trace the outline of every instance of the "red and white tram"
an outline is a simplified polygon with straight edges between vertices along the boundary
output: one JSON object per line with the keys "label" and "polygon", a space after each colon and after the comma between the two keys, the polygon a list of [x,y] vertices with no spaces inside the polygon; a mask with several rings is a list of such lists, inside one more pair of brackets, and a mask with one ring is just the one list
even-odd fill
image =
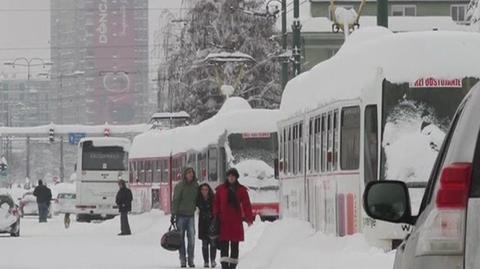
{"label": "red and white tram", "polygon": [[241,175],[240,182],[248,187],[255,212],[263,218],[268,219],[278,217],[278,182],[276,178],[275,167],[277,162],[278,140],[276,133],[276,123],[279,114],[277,110],[252,109],[246,100],[238,97],[233,97],[228,99],[216,115],[196,125],[187,126],[166,130],[151,130],[138,136],[133,140],[129,158],[130,170],[130,186],[134,189],[141,189],[146,192],[153,193],[153,202],[158,194],[159,208],[169,214],[170,210],[173,186],[182,178],[182,170],[186,167],[193,167],[200,182],[207,182],[214,188],[224,181],[226,168],[236,167]]}
{"label": "red and white tram", "polygon": [[[383,28],[364,29],[354,33],[334,57],[318,65],[289,82],[282,97],[281,118],[279,123],[280,199],[281,217],[297,217],[309,221],[317,230],[341,236],[364,231],[373,244],[386,248],[394,247],[398,240],[403,239],[410,227],[406,225],[393,225],[368,218],[363,212],[361,198],[365,184],[373,180],[397,179],[406,181],[413,187],[420,187],[427,181],[445,132],[459,103],[480,76],[480,55],[477,50],[480,45],[480,35],[471,33],[431,32],[394,34]],[[412,196],[419,206],[423,188],[411,188]]]}

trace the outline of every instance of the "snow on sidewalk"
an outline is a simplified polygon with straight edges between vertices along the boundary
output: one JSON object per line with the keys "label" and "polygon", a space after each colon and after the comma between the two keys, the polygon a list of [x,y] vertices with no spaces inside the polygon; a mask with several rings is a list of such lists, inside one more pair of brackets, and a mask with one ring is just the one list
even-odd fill
{"label": "snow on sidewalk", "polygon": [[[293,268],[304,269],[349,269],[353,268],[360,269],[377,269],[393,268],[394,252],[386,253],[382,250],[374,248],[368,245],[363,235],[359,234],[340,238],[326,235],[314,232],[308,223],[297,220],[289,219],[276,222],[263,228],[264,232],[260,237],[255,247],[241,258],[239,269],[289,269]],[[248,237],[248,230],[247,233],[247,241],[254,239]]]}

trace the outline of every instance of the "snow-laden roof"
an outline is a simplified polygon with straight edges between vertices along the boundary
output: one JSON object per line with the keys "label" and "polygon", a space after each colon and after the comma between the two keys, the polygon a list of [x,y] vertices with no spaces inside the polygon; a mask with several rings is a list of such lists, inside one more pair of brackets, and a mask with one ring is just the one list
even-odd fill
{"label": "snow-laden roof", "polygon": [[346,42],[335,56],[315,66],[310,70],[289,81],[283,94],[280,110],[283,118],[291,116],[335,100],[350,99],[358,98],[364,90],[375,88],[368,86],[378,78],[384,78],[394,83],[413,82],[420,78],[455,79],[467,77],[480,77],[480,34],[476,33],[456,32],[415,32],[394,34],[379,27],[361,29],[353,33],[350,39]]}
{"label": "snow-laden roof", "polygon": [[166,130],[151,130],[139,135],[134,138],[130,152],[130,158],[152,158],[160,156],[168,156],[172,153],[184,152],[190,150],[203,150],[209,145],[218,142],[219,137],[225,133],[251,133],[276,132],[276,123],[279,118],[279,114],[278,110],[257,109],[252,109],[246,100],[239,97],[230,97],[215,116],[202,122],[197,125],[187,126]]}
{"label": "snow-laden roof", "polygon": [[152,125],[145,124],[123,125],[111,125],[107,124],[103,125],[64,125],[50,124],[46,125],[31,127],[0,127],[0,135],[5,134],[48,134],[50,128],[53,128],[56,134],[82,133],[91,134],[103,134],[105,127],[109,129],[111,134],[141,133],[149,129]]}
{"label": "snow-laden roof", "polygon": [[160,112],[154,113],[151,117],[151,119],[162,119],[179,118],[190,118],[190,116],[187,112],[183,111],[179,111],[181,112]]}
{"label": "snow-laden roof", "polygon": [[237,51],[235,52],[227,52],[211,53],[203,60],[206,62],[255,62],[255,59],[251,56],[247,54]]}
{"label": "snow-laden roof", "polygon": [[125,151],[128,151],[130,147],[130,140],[126,138],[114,137],[85,137],[87,138],[82,138],[79,143],[81,144],[86,141],[91,141],[94,147],[103,147],[118,146],[123,147]]}

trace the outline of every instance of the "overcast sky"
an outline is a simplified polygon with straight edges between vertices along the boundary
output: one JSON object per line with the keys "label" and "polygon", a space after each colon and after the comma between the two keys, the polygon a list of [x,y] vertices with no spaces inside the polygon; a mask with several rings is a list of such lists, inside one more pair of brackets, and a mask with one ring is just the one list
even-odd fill
{"label": "overcast sky", "polygon": [[[25,75],[26,71],[22,68],[17,68],[14,70],[10,67],[4,66],[3,62],[12,60],[17,57],[23,56],[49,59],[50,55],[49,43],[50,35],[50,17],[49,6],[50,0],[0,0],[0,64],[0,72],[7,72],[10,74],[15,71],[19,77]],[[150,10],[149,15],[150,45],[153,41],[153,33],[159,28],[159,17],[163,8],[175,9],[172,11],[177,11],[181,4],[182,0],[149,0],[149,6]],[[34,70],[32,73],[39,72]]]}

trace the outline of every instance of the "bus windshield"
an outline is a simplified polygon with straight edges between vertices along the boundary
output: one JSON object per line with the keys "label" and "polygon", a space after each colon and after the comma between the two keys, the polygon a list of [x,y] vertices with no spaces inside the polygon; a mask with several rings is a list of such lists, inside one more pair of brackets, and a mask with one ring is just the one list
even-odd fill
{"label": "bus windshield", "polygon": [[[257,163],[256,167],[258,168],[255,177],[263,177],[270,178],[274,177],[274,162],[276,157],[277,143],[276,133],[246,133],[242,134],[230,134],[228,137],[229,146],[233,157],[233,164],[240,167],[253,166],[253,162]],[[250,162],[250,165],[241,165],[246,162]],[[263,169],[259,169],[260,166]]]}
{"label": "bus windshield", "polygon": [[95,147],[90,140],[83,143],[82,150],[82,170],[87,171],[89,170],[94,171],[108,170],[111,171],[120,171],[127,170],[128,155],[121,146],[103,146]]}
{"label": "bus windshield", "polygon": [[410,182],[423,182],[427,181],[447,130],[458,106],[476,81],[475,79],[464,79],[442,80],[431,78],[427,79],[420,79],[413,83],[394,84],[384,80],[383,95],[382,136],[381,173],[381,179],[392,179]]}

